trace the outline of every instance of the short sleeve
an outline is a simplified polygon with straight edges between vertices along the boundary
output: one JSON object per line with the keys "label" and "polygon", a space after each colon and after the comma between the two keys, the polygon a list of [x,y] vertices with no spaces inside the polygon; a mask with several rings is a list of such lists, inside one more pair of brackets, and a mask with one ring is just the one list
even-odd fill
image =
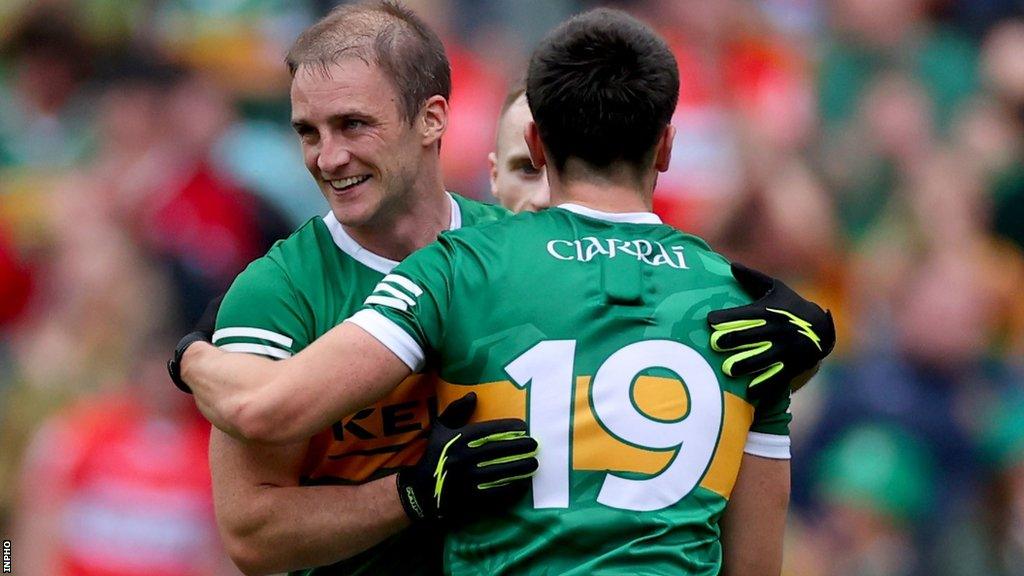
{"label": "short sleeve", "polygon": [[440,240],[411,255],[380,281],[366,300],[364,308],[348,320],[358,325],[384,344],[414,371],[421,371],[429,353],[438,348],[444,331],[444,320],[449,308],[453,284],[454,252],[450,243],[443,236]]}
{"label": "short sleeve", "polygon": [[264,257],[253,262],[238,276],[225,296],[218,314],[213,340],[214,344],[226,351],[253,353],[276,359],[288,358],[310,343],[309,327],[313,325],[307,307],[303,307],[284,270],[271,259]]}

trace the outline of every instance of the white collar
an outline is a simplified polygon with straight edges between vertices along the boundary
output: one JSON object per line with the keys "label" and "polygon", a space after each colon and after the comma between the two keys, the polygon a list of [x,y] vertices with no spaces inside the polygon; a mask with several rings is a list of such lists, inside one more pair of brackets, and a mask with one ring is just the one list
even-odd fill
{"label": "white collar", "polygon": [[556,207],[587,217],[604,221],[618,223],[655,224],[661,224],[662,220],[656,214],[649,212],[613,213],[599,211],[576,204],[570,203],[563,203]]}
{"label": "white collar", "polygon": [[[338,248],[360,263],[372,269],[385,274],[390,273],[394,267],[398,265],[398,262],[372,252],[362,246],[346,232],[343,226],[334,215],[332,210],[322,218],[335,243]],[[462,217],[459,205],[451,194],[446,191],[445,193],[451,204],[451,217],[448,229],[453,231],[462,227]]]}

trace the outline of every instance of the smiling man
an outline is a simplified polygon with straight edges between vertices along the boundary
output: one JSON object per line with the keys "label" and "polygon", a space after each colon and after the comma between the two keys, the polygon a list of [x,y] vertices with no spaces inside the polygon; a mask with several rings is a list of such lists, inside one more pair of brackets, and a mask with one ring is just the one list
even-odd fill
{"label": "smiling man", "polygon": [[[221,349],[280,359],[290,357],[359,308],[366,295],[408,254],[434,240],[439,232],[503,218],[507,211],[445,192],[441,174],[438,149],[448,121],[449,64],[440,40],[411,12],[390,2],[340,7],[301,35],[286,58],[291,75],[292,125],[298,135],[306,166],[331,208],[325,216],[312,219],[238,276],[221,305],[213,340]],[[396,473],[422,462],[427,432],[437,412],[435,382],[429,375],[408,380],[381,401],[345,417],[310,438],[280,448],[241,441],[215,430],[211,442],[211,462],[218,521],[230,556],[248,573],[267,573],[321,566],[304,574],[432,574],[441,570],[438,530],[422,526],[412,528],[396,487]]]}

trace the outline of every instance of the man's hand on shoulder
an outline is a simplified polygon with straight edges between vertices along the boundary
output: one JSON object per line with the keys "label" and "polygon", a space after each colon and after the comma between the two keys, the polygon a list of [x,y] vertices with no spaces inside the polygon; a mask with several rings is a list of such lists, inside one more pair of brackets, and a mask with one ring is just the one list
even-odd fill
{"label": "man's hand on shoulder", "polygon": [[712,329],[710,343],[713,350],[728,354],[721,370],[729,377],[755,375],[749,388],[763,391],[785,385],[797,389],[806,382],[806,377],[835,346],[835,328],[830,312],[801,297],[781,281],[737,263],[732,263],[732,274],[748,295],[756,300],[748,305],[710,312],[706,318]]}
{"label": "man's hand on shoulder", "polygon": [[476,405],[476,393],[470,393],[451,404],[438,418],[430,432],[426,451],[418,464],[401,470],[396,478],[399,496],[408,517],[414,521],[428,520],[457,521],[469,519],[505,509],[524,496],[538,467],[536,441],[527,435],[525,421],[518,419],[502,419],[468,423]]}

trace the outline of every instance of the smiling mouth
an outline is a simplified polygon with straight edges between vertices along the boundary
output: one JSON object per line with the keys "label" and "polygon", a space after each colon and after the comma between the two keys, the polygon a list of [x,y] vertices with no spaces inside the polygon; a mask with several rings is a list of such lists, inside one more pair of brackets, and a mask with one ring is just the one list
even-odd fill
{"label": "smiling mouth", "polygon": [[348,178],[333,180],[328,180],[327,182],[334,191],[342,192],[350,189],[370,179],[371,175],[364,175],[362,176],[356,176]]}

